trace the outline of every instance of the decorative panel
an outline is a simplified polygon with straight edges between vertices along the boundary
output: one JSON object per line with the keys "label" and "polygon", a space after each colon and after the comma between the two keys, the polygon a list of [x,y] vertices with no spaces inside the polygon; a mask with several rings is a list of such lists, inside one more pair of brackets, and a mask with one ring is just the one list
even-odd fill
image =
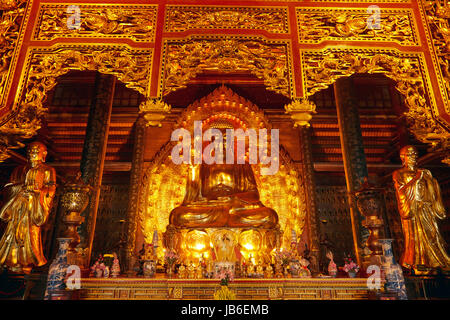
{"label": "decorative panel", "polygon": [[161,81],[162,94],[166,95],[175,90],[186,87],[189,81],[199,74],[205,71],[211,71],[223,73],[250,73],[263,80],[268,89],[289,97],[293,94],[292,73],[290,59],[290,41],[268,41],[258,37],[236,37],[232,36],[224,37],[215,36],[213,37],[191,37],[181,40],[165,40],[163,52],[164,56]]}
{"label": "decorative panel", "polygon": [[37,24],[34,31],[33,40],[51,40],[57,38],[127,38],[139,42],[154,42],[157,11],[157,5],[122,5],[118,6],[110,5],[76,5],[79,9],[80,15],[79,26],[67,21],[71,14],[67,13],[69,4],[42,4],[39,11]]}
{"label": "decorative panel", "polygon": [[280,33],[282,34],[289,33],[287,8],[273,7],[232,7],[188,6],[167,6],[166,11],[165,31],[170,32],[180,32],[193,29],[241,29],[264,30],[271,33]]}
{"label": "decorative panel", "polygon": [[372,14],[367,13],[367,8],[360,9],[314,8],[296,8],[297,20],[299,32],[299,41],[302,43],[319,43],[328,40],[351,41],[383,41],[394,42],[403,45],[419,45],[419,41],[415,25],[412,10],[408,9],[381,9],[380,17],[378,23],[380,25],[375,25],[378,29],[368,27],[368,20]]}

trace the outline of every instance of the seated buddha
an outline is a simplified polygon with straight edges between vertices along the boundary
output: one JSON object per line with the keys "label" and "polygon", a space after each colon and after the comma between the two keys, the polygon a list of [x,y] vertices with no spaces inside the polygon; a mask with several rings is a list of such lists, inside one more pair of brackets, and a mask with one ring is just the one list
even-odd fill
{"label": "seated buddha", "polygon": [[254,175],[250,164],[208,164],[203,163],[191,166],[184,200],[182,204],[171,211],[169,218],[170,223],[176,227],[191,228],[218,227],[253,227],[267,229],[275,228],[278,223],[278,214],[272,209],[264,206],[260,200]]}

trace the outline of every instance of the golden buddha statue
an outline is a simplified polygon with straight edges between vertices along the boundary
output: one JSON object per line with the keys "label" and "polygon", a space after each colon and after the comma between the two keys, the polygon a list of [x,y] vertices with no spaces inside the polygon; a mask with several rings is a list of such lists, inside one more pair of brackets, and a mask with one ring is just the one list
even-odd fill
{"label": "golden buddha statue", "polygon": [[450,269],[450,259],[445,249],[445,243],[439,231],[436,219],[444,219],[446,215],[439,186],[429,170],[417,168],[417,151],[415,147],[411,146],[406,146],[400,150],[400,157],[404,166],[393,173],[393,180],[395,184],[398,205],[398,209],[400,214],[404,236],[404,251],[400,261],[401,265],[408,269],[413,269],[418,274],[422,273],[417,267]]}
{"label": "golden buddha statue", "polygon": [[0,265],[7,265],[13,272],[30,272],[32,266],[43,266],[47,261],[43,253],[40,228],[47,220],[51,207],[56,187],[56,174],[54,169],[44,163],[47,152],[45,145],[39,142],[33,142],[28,147],[27,154],[29,163],[26,165],[17,167],[13,172],[9,183],[4,187],[8,189],[8,198],[4,206],[0,211],[0,218],[8,223],[6,229],[0,241]]}
{"label": "golden buddha statue", "polygon": [[[278,215],[273,209],[266,207],[261,203],[254,175],[250,163],[240,164],[224,164],[208,164],[202,163],[191,166],[184,200],[182,204],[171,211],[169,218],[170,224],[176,227],[191,228],[218,227],[253,227],[267,229],[275,228],[278,223]],[[226,151],[226,134],[224,138],[223,147]]]}

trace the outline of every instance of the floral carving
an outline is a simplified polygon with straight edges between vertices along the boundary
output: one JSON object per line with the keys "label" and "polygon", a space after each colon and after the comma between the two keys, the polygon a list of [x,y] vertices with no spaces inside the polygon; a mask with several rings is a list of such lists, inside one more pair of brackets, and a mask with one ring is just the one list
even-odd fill
{"label": "floral carving", "polygon": [[154,37],[156,21],[156,14],[157,10],[155,6],[131,6],[77,5],[80,9],[80,24],[79,28],[68,28],[67,24],[67,20],[70,15],[66,13],[67,5],[62,5],[44,4],[41,8],[39,14],[39,21],[35,33],[35,39],[40,40],[50,40],[59,37],[92,37],[96,38],[100,37],[129,38],[135,41],[154,41]]}
{"label": "floral carving", "polygon": [[389,51],[369,52],[363,50],[341,51],[327,50],[319,52],[303,52],[302,57],[306,88],[308,96],[329,86],[341,77],[348,77],[355,73],[381,73],[396,81],[396,88],[404,97],[405,103],[409,110],[406,114],[408,122],[412,131],[420,141],[431,144],[435,148],[449,147],[450,132],[435,120],[431,105],[431,99],[425,85],[426,81],[422,67],[422,62],[419,55],[397,54]]}
{"label": "floral carving", "polygon": [[289,62],[289,46],[285,43],[267,44],[262,41],[250,40],[232,39],[206,40],[200,39],[195,41],[173,42],[166,42],[165,50],[166,54],[164,70],[163,96],[175,90],[186,87],[188,81],[203,71],[213,71],[225,73],[238,72],[249,72],[264,80],[264,82],[268,89],[290,97],[291,94],[289,72],[290,67]]}
{"label": "floral carving", "polygon": [[25,0],[16,1],[10,0],[2,0],[0,3],[0,11],[3,11],[0,16],[0,96],[3,96],[0,100],[0,106],[2,105],[1,100],[5,98],[4,91],[6,87],[6,83],[10,69],[10,67],[14,54],[15,50],[17,47],[17,41],[19,37],[19,32],[24,15],[27,1]]}
{"label": "floral carving", "polygon": [[380,15],[379,25],[379,29],[369,27],[367,21],[370,16],[365,9],[335,9],[331,10],[327,9],[315,9],[297,8],[297,18],[299,29],[299,39],[301,42],[314,43],[319,43],[325,40],[361,40],[392,41],[404,45],[417,45],[418,43],[411,11],[399,10],[383,10]]}
{"label": "floral carving", "polygon": [[427,14],[429,25],[432,35],[432,39],[444,81],[446,91],[447,99],[450,99],[450,25],[449,21],[450,17],[450,2],[444,1],[444,5],[440,5],[438,1],[425,1],[425,9]]}
{"label": "floral carving", "polygon": [[224,7],[196,7],[174,6],[169,6],[167,10],[166,25],[166,31],[171,32],[179,32],[192,29],[252,29],[265,30],[272,33],[288,33],[287,10],[283,8],[246,8]]}
{"label": "floral carving", "polygon": [[[57,78],[73,69],[82,70],[96,70],[102,73],[114,75],[129,87],[134,89],[145,95],[147,91],[149,69],[151,64],[151,50],[129,50],[125,48],[113,47],[88,47],[84,48],[63,48],[50,51],[36,49],[31,53],[28,71],[27,80],[23,88],[25,92],[19,106],[15,108],[7,122],[0,127],[0,133],[9,136],[8,141],[15,142],[32,137],[41,126],[41,120],[47,110],[43,105],[48,91],[54,88]],[[12,143],[5,149],[17,147]]]}

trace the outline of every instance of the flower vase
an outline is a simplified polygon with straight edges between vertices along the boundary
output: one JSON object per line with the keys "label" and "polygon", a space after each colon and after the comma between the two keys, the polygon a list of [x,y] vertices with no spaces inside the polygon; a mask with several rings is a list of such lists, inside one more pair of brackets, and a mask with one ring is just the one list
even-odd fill
{"label": "flower vase", "polygon": [[400,265],[396,263],[393,253],[392,248],[392,239],[380,239],[383,251],[383,261],[382,268],[384,271],[386,280],[385,285],[386,291],[396,293],[400,300],[406,300],[407,298],[406,288],[402,269]]}
{"label": "flower vase", "polygon": [[69,245],[72,240],[71,238],[58,238],[59,245],[58,252],[55,258],[52,262],[50,266],[48,275],[46,292],[44,299],[48,300],[52,292],[65,289],[66,285],[64,281],[66,276],[68,266],[67,259],[67,254]]}
{"label": "flower vase", "polygon": [[356,278],[357,272],[353,271],[348,271],[348,274],[350,278]]}
{"label": "flower vase", "polygon": [[101,268],[97,268],[96,270],[95,268],[95,276],[96,278],[100,278],[103,277],[103,270]]}

